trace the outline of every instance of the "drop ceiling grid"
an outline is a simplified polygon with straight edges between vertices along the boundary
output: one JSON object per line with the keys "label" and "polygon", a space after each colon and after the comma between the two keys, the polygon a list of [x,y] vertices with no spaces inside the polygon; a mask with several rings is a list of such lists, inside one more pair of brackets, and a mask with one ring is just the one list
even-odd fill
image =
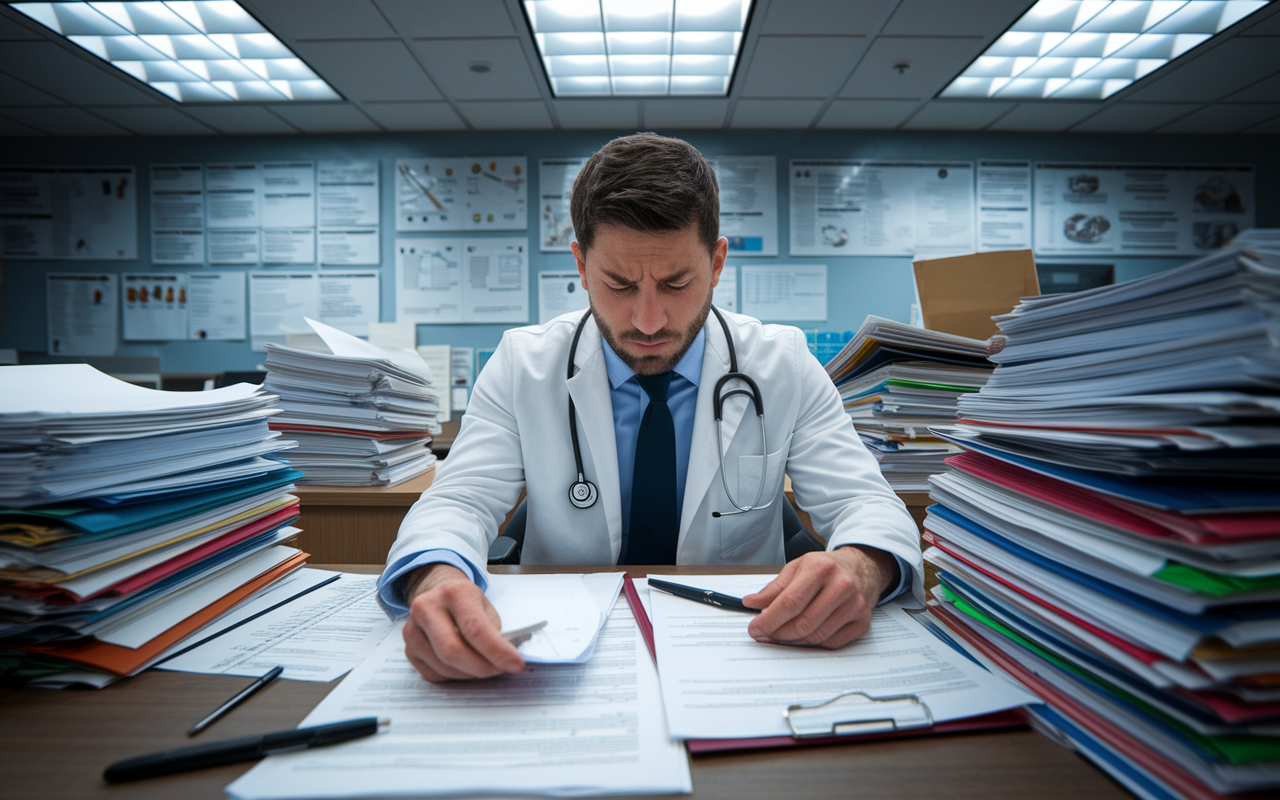
{"label": "drop ceiling grid", "polygon": [[[755,46],[739,64],[731,97],[686,103],[667,99],[568,101],[551,98],[517,0],[244,0],[243,4],[344,96],[344,102],[182,106],[142,86],[70,44],[58,42],[6,7],[0,15],[0,134],[33,131],[55,135],[91,134],[140,135],[437,130],[592,129],[665,128],[849,128],[1224,133],[1273,130],[1280,102],[1280,60],[1269,56],[1280,48],[1280,6],[1156,80],[1098,104],[937,100],[936,94],[1032,3],[1022,0],[957,3],[953,0],[773,0],[759,3]],[[490,67],[484,74],[470,70],[477,61]]]}

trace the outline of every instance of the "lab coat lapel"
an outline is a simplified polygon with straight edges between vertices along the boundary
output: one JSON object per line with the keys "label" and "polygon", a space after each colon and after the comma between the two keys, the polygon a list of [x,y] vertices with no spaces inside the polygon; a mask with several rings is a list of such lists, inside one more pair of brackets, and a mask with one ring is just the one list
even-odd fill
{"label": "lab coat lapel", "polygon": [[575,355],[576,374],[566,381],[567,390],[575,405],[586,479],[596,483],[600,502],[604,506],[614,564],[619,557],[621,546],[621,509],[616,439],[609,380],[598,327],[592,318],[584,328]]}
{"label": "lab coat lapel", "polygon": [[[680,528],[681,545],[707,492],[720,469],[723,453],[717,452],[713,397],[716,383],[728,372],[730,363],[723,329],[712,313],[704,326],[705,347],[699,386]],[[724,404],[721,432],[723,447],[728,450],[749,403],[743,397],[734,397]],[[726,385],[726,391],[741,385],[740,381]],[[735,470],[733,475],[725,476],[736,479]]]}

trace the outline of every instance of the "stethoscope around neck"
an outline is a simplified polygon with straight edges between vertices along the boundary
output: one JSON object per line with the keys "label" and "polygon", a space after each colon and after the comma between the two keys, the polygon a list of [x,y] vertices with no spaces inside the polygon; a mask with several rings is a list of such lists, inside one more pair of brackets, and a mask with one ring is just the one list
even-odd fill
{"label": "stethoscope around neck", "polygon": [[[724,332],[729,351],[730,364],[729,371],[716,382],[713,394],[713,408],[716,425],[717,449],[720,460],[720,475],[726,496],[736,510],[711,513],[716,518],[767,508],[772,505],[774,498],[764,505],[759,505],[764,492],[768,463],[768,454],[762,397],[759,388],[752,378],[738,371],[735,346],[727,323],[719,310],[712,305],[712,310]],[[739,505],[727,484],[721,433],[724,401],[735,395],[744,395],[751,399],[760,423],[763,460],[757,494],[750,505]],[[571,503],[580,510],[594,506],[598,498],[597,486],[585,477],[576,422],[576,408],[571,396],[569,402],[569,425],[577,475],[568,492]],[[568,354],[567,378],[571,379],[575,373],[575,354],[580,337],[591,313],[588,309],[577,325]],[[748,388],[739,387],[724,391],[725,384],[735,380],[745,383]]]}

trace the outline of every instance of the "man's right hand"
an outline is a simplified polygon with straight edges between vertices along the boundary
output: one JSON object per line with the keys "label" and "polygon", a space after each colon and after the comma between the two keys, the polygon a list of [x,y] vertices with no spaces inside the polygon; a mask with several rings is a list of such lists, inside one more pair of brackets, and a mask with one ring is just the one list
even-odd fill
{"label": "man's right hand", "polygon": [[424,679],[433,682],[486,678],[505,673],[520,673],[524,667],[524,659],[514,646],[501,637],[499,616],[482,592],[464,573],[451,565],[440,563],[418,569],[410,577],[405,588],[410,614],[403,630],[407,658]]}

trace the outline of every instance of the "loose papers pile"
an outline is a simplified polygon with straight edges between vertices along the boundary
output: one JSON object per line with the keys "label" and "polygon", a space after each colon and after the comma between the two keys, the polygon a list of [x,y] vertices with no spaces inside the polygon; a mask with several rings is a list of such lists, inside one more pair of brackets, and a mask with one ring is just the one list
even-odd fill
{"label": "loose papers pile", "polygon": [[0,367],[0,570],[0,677],[54,685],[85,683],[100,686],[143,669],[165,649],[302,563],[306,555],[280,544],[295,534],[298,499],[289,493],[298,473],[272,457],[292,445],[267,427],[276,399],[257,387],[243,384],[204,393],[159,392],[118,381],[82,364]]}
{"label": "loose papers pile", "polygon": [[934,477],[925,537],[932,545],[925,558],[940,569],[935,614],[1050,705],[1032,713],[1140,796],[1201,798],[1280,789],[1280,395],[1280,252],[1251,249],[1248,240],[1174,270],[1113,286],[1068,295],[1026,299],[1013,313],[996,318],[1006,339],[994,374],[980,393],[960,399],[960,423],[939,432],[968,451],[948,459],[948,472]]}
{"label": "loose papers pile", "polygon": [[265,387],[279,396],[282,413],[270,423],[273,430],[284,431],[299,444],[289,459],[306,476],[297,483],[343,486],[388,486],[401,483],[433,469],[436,459],[430,448],[432,434],[440,433],[438,396],[428,365],[413,351],[385,350],[330,326],[307,319],[328,350],[322,353],[268,342]]}
{"label": "loose papers pile", "polygon": [[858,433],[878,462],[890,486],[899,491],[928,491],[928,475],[943,471],[943,459],[960,450],[930,432],[929,427],[954,424],[957,399],[984,386],[994,366],[986,360],[986,341],[912,327],[875,316],[869,316],[853,338],[826,366]]}

